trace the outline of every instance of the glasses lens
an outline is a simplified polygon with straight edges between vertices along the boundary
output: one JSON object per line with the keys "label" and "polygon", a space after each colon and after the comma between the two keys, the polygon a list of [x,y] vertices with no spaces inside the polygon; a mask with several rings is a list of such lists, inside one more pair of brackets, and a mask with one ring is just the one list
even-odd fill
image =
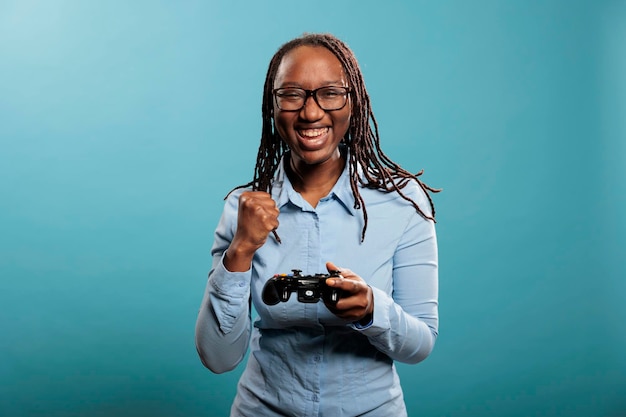
{"label": "glasses lens", "polygon": [[316,96],[318,103],[322,109],[327,110],[336,110],[341,108],[345,105],[347,97],[347,92],[345,88],[335,87],[325,87],[317,90]]}
{"label": "glasses lens", "polygon": [[282,110],[288,111],[297,110],[303,107],[306,97],[306,93],[304,90],[295,88],[285,88],[277,90],[275,94],[278,107]]}

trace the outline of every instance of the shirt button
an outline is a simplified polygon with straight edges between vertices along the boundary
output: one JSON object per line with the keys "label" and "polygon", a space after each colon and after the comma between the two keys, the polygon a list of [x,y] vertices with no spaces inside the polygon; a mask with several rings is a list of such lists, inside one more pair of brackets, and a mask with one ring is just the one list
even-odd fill
{"label": "shirt button", "polygon": [[238,283],[239,288],[240,287],[244,287],[245,286],[245,282],[242,281]]}
{"label": "shirt button", "polygon": [[313,358],[313,362],[316,363],[320,362],[321,358],[319,355],[315,355]]}
{"label": "shirt button", "polygon": [[312,400],[313,401],[318,402],[319,400],[319,398],[317,394],[313,394],[311,398]]}

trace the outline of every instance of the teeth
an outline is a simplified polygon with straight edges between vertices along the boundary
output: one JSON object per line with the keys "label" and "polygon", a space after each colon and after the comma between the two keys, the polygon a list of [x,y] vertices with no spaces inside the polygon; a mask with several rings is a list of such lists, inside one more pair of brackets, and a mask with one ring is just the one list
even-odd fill
{"label": "teeth", "polygon": [[329,128],[322,128],[320,129],[312,129],[302,130],[301,129],[300,134],[305,137],[316,137],[321,135],[327,132]]}

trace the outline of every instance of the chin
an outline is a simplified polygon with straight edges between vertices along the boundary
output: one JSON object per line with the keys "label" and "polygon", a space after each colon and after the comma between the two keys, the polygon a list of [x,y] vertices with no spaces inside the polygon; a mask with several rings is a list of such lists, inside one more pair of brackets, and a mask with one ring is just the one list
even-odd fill
{"label": "chin", "polygon": [[340,158],[340,154],[337,147],[331,151],[325,150],[299,150],[296,152],[292,152],[294,158],[294,162],[299,163],[303,163],[309,165],[317,165],[334,160],[338,160]]}

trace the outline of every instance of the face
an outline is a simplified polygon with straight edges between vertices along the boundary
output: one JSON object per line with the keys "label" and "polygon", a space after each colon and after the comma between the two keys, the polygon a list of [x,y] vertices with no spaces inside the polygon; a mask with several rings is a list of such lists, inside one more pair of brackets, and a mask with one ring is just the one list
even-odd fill
{"label": "face", "polygon": [[[280,136],[289,147],[291,151],[291,161],[295,166],[340,163],[339,144],[349,128],[351,109],[351,102],[349,96],[346,106],[339,110],[325,111],[318,106],[313,97],[309,97],[301,111],[281,111],[274,102],[274,116],[276,129]],[[341,63],[335,55],[324,47],[301,46],[294,49],[285,55],[280,63],[274,83],[274,88],[297,87],[308,90],[312,90],[326,86],[349,86]]]}

